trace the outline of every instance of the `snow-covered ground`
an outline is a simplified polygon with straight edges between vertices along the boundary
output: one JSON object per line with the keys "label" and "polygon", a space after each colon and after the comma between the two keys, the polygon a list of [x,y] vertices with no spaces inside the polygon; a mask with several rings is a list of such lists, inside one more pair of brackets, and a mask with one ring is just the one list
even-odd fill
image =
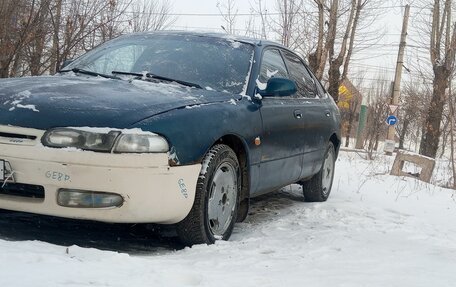
{"label": "snow-covered ground", "polygon": [[[7,226],[19,223],[1,223],[0,234],[0,286],[204,286],[402,286],[456,286],[456,192],[420,182],[412,178],[393,177],[387,174],[393,159],[381,155],[376,161],[365,161],[356,153],[342,152],[337,164],[337,170],[331,197],[327,203],[305,203],[302,199],[301,191],[297,185],[287,187],[278,192],[254,200],[251,214],[246,222],[237,224],[230,242],[219,242],[211,246],[197,246],[176,251],[165,246],[146,251],[119,252],[52,244],[59,240],[27,241],[10,240],[16,227]],[[445,162],[440,162],[432,182],[440,184],[448,180],[448,171]],[[60,226],[42,228],[44,233],[57,233],[64,237]],[[102,249],[118,250],[123,241],[113,239],[111,249],[109,244]],[[26,238],[46,238],[37,227],[33,226],[36,237],[29,233]],[[72,236],[70,232],[62,242],[72,242]],[[8,231],[6,236],[2,231],[6,226]],[[90,242],[80,245],[91,246]],[[82,231],[91,229],[81,227]]]}

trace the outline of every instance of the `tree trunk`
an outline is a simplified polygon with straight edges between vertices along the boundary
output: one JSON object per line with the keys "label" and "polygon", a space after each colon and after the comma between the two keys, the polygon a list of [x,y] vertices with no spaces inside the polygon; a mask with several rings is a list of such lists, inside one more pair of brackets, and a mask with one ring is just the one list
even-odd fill
{"label": "tree trunk", "polygon": [[346,143],[345,147],[348,147],[349,139],[350,141],[351,134],[353,127],[354,121],[356,117],[355,116],[357,112],[359,104],[359,98],[358,100],[359,95],[356,95],[356,97],[353,97],[350,102],[350,107],[348,111],[349,112],[348,119],[347,131],[346,138]]}
{"label": "tree trunk", "polygon": [[9,66],[5,63],[0,63],[0,78],[7,78],[9,75]]}
{"label": "tree trunk", "polygon": [[342,66],[342,62],[337,59],[336,59],[332,61],[331,60],[328,73],[329,77],[329,86],[328,91],[329,93],[333,98],[336,103],[338,103],[339,94],[340,78],[341,77],[340,68]]}
{"label": "tree trunk", "polygon": [[380,134],[380,132],[378,132],[375,138],[374,150],[377,151],[378,149]]}
{"label": "tree trunk", "polygon": [[22,59],[22,52],[18,52],[15,56],[11,65],[9,73],[9,77],[13,77],[24,76],[20,74],[19,75],[20,66]]}
{"label": "tree trunk", "polygon": [[430,157],[435,158],[437,153],[441,132],[440,124],[441,124],[445,100],[445,92],[448,86],[448,81],[449,73],[445,66],[436,66],[434,69],[433,93],[424,125],[424,131],[421,138],[420,154]]}
{"label": "tree trunk", "polygon": [[404,149],[404,145],[405,137],[408,131],[408,128],[410,123],[410,119],[408,117],[404,117],[402,129],[400,133],[399,140],[399,149]]}
{"label": "tree trunk", "polygon": [[340,63],[337,69],[334,67],[333,63],[338,60],[339,57],[336,57],[335,52],[335,40],[337,33],[337,25],[339,5],[339,0],[332,0],[330,8],[329,25],[328,29],[326,46],[328,51],[329,63],[329,69],[328,73],[329,79],[329,87],[328,92],[334,99],[337,104],[338,100],[340,72],[339,69],[341,65]]}
{"label": "tree trunk", "polygon": [[349,142],[351,135],[352,126],[353,118],[352,114],[350,113],[348,122],[346,138],[345,147],[348,147],[349,146]]}
{"label": "tree trunk", "polygon": [[44,22],[44,18],[41,22],[37,24],[38,26],[35,31],[34,35],[34,39],[31,44],[32,46],[33,44],[30,60],[30,73],[32,76],[36,76],[40,75],[42,62],[42,59],[45,46],[45,40]]}
{"label": "tree trunk", "polygon": [[41,74],[41,61],[42,59],[45,42],[44,35],[36,35],[36,38],[34,42],[35,48],[34,46],[34,51],[31,55],[30,64],[30,74],[33,76],[37,76]]}
{"label": "tree trunk", "polygon": [[[331,36],[328,42],[329,46],[329,69],[328,73],[329,79],[329,87],[328,92],[334,99],[337,104],[338,100],[340,83],[343,79],[340,77],[346,73],[341,74],[340,69],[345,62],[344,68],[348,69],[348,62],[351,55],[350,49],[353,47],[353,43],[355,32],[357,28],[357,23],[362,7],[357,5],[357,0],[351,0],[351,8],[344,36],[342,41],[340,51],[337,57],[335,57],[334,49],[337,26],[337,12],[335,13],[336,17],[332,17],[330,12],[330,21],[334,21],[331,28],[327,34]],[[335,5],[330,6],[338,12],[338,0],[332,0]]]}
{"label": "tree trunk", "polygon": [[442,158],[444,155],[446,150],[446,146],[448,142],[449,135],[451,131],[448,131],[449,125],[450,125],[450,121],[449,116],[447,120],[444,120],[444,124],[442,130],[442,134],[441,138],[442,138],[441,146],[442,148],[440,152],[439,158]]}
{"label": "tree trunk", "polygon": [[324,10],[325,8],[323,2],[319,0],[316,1],[317,4],[319,17],[318,15],[318,38],[317,47],[315,51],[309,54],[308,58],[309,62],[309,66],[314,73],[318,80],[322,81],[321,80],[323,76],[324,68],[326,63],[327,57],[327,50],[324,44],[325,32],[324,34],[325,17]]}
{"label": "tree trunk", "polygon": [[60,60],[60,46],[59,42],[60,38],[60,28],[62,9],[62,0],[57,0],[55,6],[55,17],[53,20],[53,24],[52,47],[52,52],[50,70],[51,74],[53,74],[57,72],[61,67],[59,66],[61,65]]}
{"label": "tree trunk", "polygon": [[450,120],[450,147],[451,149],[450,153],[450,157],[453,175],[453,189],[455,189],[456,191],[456,166],[455,161],[454,140],[454,112],[455,114],[454,106],[452,90],[452,85],[450,80],[449,86],[449,90]]}

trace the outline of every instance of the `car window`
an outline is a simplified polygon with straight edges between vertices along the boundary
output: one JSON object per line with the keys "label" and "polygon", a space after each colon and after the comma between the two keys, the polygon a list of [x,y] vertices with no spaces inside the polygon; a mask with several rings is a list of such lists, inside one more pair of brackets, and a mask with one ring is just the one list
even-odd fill
{"label": "car window", "polygon": [[105,74],[109,74],[113,71],[131,71],[137,61],[141,56],[146,48],[146,46],[142,45],[129,45],[125,46],[122,46],[114,50],[112,50],[104,54],[100,57],[87,65],[86,69],[99,73]]}
{"label": "car window", "polygon": [[164,34],[134,35],[120,37],[105,44],[84,55],[69,65],[65,69],[78,68],[109,75],[113,71],[138,73],[149,72],[155,75],[196,84],[206,89],[236,94],[245,94],[254,51],[254,45],[237,41],[230,38],[223,38],[187,35]]}
{"label": "car window", "polygon": [[260,89],[265,89],[268,80],[272,77],[288,78],[288,73],[285,64],[279,51],[275,49],[267,49],[263,54],[263,58],[261,64],[260,73],[257,84]]}
{"label": "car window", "polygon": [[315,76],[313,77],[316,84],[317,90],[320,98],[325,99],[323,98],[327,98],[327,94],[326,91],[323,86],[320,82],[320,81],[317,80]]}
{"label": "car window", "polygon": [[298,97],[313,98],[317,97],[316,86],[314,80],[302,62],[298,57],[291,53],[287,51],[283,51],[285,61],[289,70],[290,78],[295,81],[298,89],[297,95]]}

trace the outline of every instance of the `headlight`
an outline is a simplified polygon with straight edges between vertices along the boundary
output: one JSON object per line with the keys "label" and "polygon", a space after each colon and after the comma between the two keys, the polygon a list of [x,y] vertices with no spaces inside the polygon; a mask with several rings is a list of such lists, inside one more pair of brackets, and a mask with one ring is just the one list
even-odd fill
{"label": "headlight", "polygon": [[167,141],[162,137],[157,135],[151,134],[123,134],[118,141],[114,149],[114,152],[119,153],[140,153],[163,152],[169,152],[169,147]]}
{"label": "headlight", "polygon": [[48,130],[43,136],[42,141],[43,145],[56,148],[76,148],[86,150],[102,152],[129,153],[148,153],[169,152],[169,147],[167,141],[162,137],[153,133],[143,132],[137,129],[133,130],[111,130],[92,128],[57,128]]}
{"label": "headlight", "polygon": [[116,139],[119,135],[121,131],[110,131],[107,133],[102,133],[66,128],[55,128],[47,131],[44,135],[42,139],[43,145],[51,147],[60,148],[66,148],[71,147],[86,150],[106,152],[110,152],[113,146]]}

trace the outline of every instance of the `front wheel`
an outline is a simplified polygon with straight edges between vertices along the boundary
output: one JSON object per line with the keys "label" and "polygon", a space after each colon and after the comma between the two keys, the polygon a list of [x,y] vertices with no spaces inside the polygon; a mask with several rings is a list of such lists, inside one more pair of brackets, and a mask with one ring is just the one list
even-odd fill
{"label": "front wheel", "polygon": [[335,167],[335,163],[336,157],[335,148],[332,142],[329,142],[324,158],[324,161],[320,171],[309,180],[301,183],[303,190],[305,201],[312,202],[323,202],[327,200],[330,194],[333,182]]}
{"label": "front wheel", "polygon": [[184,220],[177,224],[177,230],[179,237],[183,243],[190,246],[196,244],[211,244],[218,240],[228,240],[231,235],[235,223],[241,188],[240,166],[235,152],[229,147],[222,144],[218,144],[211,148],[211,149],[204,158],[202,167],[197,184],[195,199],[193,206],[190,212]]}

